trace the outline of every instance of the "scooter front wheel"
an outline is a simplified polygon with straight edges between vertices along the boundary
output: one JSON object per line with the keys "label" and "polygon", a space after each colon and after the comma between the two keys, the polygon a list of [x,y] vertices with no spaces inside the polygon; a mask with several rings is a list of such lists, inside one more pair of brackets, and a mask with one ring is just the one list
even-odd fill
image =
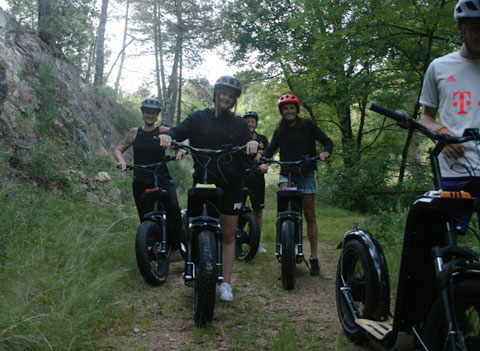
{"label": "scooter front wheel", "polygon": [[[480,281],[477,279],[466,279],[455,282],[452,295],[454,304],[453,311],[460,333],[453,335],[458,335],[462,334],[467,351],[476,351],[480,350]],[[463,350],[463,348],[457,348],[457,344],[453,350],[448,338],[450,331],[447,324],[447,320],[442,300],[439,296],[432,306],[424,325],[423,334],[422,339],[429,351],[442,351],[446,350],[451,351]]]}
{"label": "scooter front wheel", "polygon": [[374,270],[369,259],[368,249],[358,240],[350,240],[344,244],[337,268],[336,285],[336,294],[337,310],[342,327],[346,336],[356,343],[363,345],[369,340],[355,321],[356,316],[352,315],[352,310],[356,310],[359,318],[371,319],[374,310],[374,306],[378,303],[379,296],[375,295]]}
{"label": "scooter front wheel", "polygon": [[145,281],[152,286],[158,286],[166,281],[169,271],[169,255],[171,248],[167,245],[167,252],[163,254],[160,253],[161,233],[161,227],[156,223],[149,220],[142,222],[137,232],[135,244],[135,249],[137,264],[140,272]]}
{"label": "scooter front wheel", "polygon": [[202,327],[212,320],[215,306],[215,300],[217,276],[217,268],[216,264],[217,256],[217,245],[214,233],[210,231],[201,231],[197,237],[195,245],[195,273],[194,296],[194,317],[196,326]]}
{"label": "scooter front wheel", "polygon": [[282,280],[283,286],[286,290],[290,290],[295,287],[296,271],[296,265],[295,242],[294,238],[295,232],[295,226],[292,220],[287,219],[282,223],[280,237],[282,248],[281,258],[281,262]]}

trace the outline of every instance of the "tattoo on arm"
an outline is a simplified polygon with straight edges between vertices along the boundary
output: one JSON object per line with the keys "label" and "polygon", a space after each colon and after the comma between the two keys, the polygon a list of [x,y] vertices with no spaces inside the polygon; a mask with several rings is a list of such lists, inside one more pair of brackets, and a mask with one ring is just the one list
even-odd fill
{"label": "tattoo on arm", "polygon": [[137,131],[136,128],[132,128],[123,139],[118,147],[122,152],[122,153],[126,151],[133,143],[135,139]]}

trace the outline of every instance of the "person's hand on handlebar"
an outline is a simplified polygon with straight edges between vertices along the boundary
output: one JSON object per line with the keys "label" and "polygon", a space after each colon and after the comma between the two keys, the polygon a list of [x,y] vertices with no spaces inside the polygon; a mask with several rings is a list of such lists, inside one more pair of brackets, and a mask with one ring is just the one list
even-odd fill
{"label": "person's hand on handlebar", "polygon": [[[433,107],[423,106],[421,116],[420,122],[421,124],[437,133],[441,133],[450,135],[454,137],[458,137],[456,134],[445,126],[436,122],[435,117],[438,109]],[[445,146],[442,152],[450,159],[456,160],[464,155],[465,146],[462,144],[450,144]]]}
{"label": "person's hand on handlebar", "polygon": [[165,148],[169,148],[171,146],[171,142],[172,140],[171,136],[170,136],[166,134],[160,134],[159,136],[159,140],[160,146],[163,146]]}
{"label": "person's hand on handlebar", "polygon": [[178,149],[176,153],[176,160],[179,160],[183,159],[187,152],[186,150],[182,149]]}
{"label": "person's hand on handlebar", "polygon": [[257,153],[259,143],[257,141],[251,140],[246,145],[246,153],[250,155],[258,154]]}
{"label": "person's hand on handlebar", "polygon": [[321,161],[325,161],[329,158],[330,154],[329,152],[323,151],[325,152],[321,152],[319,155]]}
{"label": "person's hand on handlebar", "polygon": [[[464,155],[464,152],[465,148],[464,144],[448,144],[450,145],[446,145],[442,152],[450,159],[456,160]],[[454,137],[459,137],[453,132],[444,126],[439,132],[440,133],[446,134],[450,135]]]}
{"label": "person's hand on handlebar", "polygon": [[268,172],[269,166],[267,163],[264,163],[259,165],[259,170],[261,174],[266,174]]}
{"label": "person's hand on handlebar", "polygon": [[121,171],[125,171],[126,169],[127,164],[126,163],[125,161],[119,161],[117,164],[117,169],[118,167]]}

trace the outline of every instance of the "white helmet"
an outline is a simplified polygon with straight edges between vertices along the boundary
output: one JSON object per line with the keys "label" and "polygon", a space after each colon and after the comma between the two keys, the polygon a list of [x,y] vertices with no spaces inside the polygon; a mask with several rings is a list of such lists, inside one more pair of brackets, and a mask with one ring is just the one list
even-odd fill
{"label": "white helmet", "polygon": [[474,18],[480,18],[480,0],[459,0],[455,7],[454,12],[454,18],[456,23],[462,23],[463,19]]}

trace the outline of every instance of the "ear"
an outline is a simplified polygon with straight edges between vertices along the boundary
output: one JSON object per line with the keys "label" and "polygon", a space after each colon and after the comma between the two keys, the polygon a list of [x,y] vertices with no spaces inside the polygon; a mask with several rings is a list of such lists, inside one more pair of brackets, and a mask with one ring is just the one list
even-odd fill
{"label": "ear", "polygon": [[462,33],[462,29],[461,24],[457,23],[456,24],[457,29],[460,34]]}

